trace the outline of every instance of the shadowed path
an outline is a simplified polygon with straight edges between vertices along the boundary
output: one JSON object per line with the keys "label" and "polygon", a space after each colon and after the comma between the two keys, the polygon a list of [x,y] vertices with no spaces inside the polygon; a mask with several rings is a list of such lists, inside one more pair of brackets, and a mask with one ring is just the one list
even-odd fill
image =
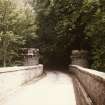
{"label": "shadowed path", "polygon": [[37,82],[34,81],[34,80],[30,83],[20,88],[14,93],[12,94],[4,100],[4,103],[2,100],[2,103],[0,105],[76,105],[75,97],[74,92],[73,84],[72,83],[72,79],[67,75],[63,73],[55,71],[56,72],[47,72],[45,77]]}

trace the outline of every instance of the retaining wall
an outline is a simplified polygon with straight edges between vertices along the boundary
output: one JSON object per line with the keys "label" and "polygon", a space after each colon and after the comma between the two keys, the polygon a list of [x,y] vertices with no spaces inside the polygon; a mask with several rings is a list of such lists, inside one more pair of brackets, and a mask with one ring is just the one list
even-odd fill
{"label": "retaining wall", "polygon": [[37,65],[33,66],[26,66],[18,67],[14,67],[0,68],[0,98],[4,97],[7,93],[20,86],[21,85],[22,85],[30,81],[35,78],[38,78],[41,74],[42,76],[43,70],[43,65]]}
{"label": "retaining wall", "polygon": [[77,105],[105,105],[105,73],[99,72],[95,70],[88,69],[75,65],[71,65],[70,67],[70,71],[73,75],[74,86],[76,95],[77,103]]}

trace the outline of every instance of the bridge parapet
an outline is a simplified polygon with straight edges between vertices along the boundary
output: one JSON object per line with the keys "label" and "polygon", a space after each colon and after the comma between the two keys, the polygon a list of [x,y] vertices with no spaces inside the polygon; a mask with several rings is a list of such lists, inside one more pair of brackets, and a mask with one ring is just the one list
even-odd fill
{"label": "bridge parapet", "polygon": [[73,75],[73,78],[75,90],[77,102],[77,105],[105,105],[105,73],[90,69],[85,68],[77,65],[70,65],[70,71]]}
{"label": "bridge parapet", "polygon": [[0,99],[1,99],[7,95],[8,93],[8,92],[12,91],[22,85],[32,80],[32,79],[36,79],[37,81],[38,77],[40,77],[43,73],[43,65],[37,65],[33,66],[23,66],[17,67],[19,66],[15,67],[12,67],[0,68]]}

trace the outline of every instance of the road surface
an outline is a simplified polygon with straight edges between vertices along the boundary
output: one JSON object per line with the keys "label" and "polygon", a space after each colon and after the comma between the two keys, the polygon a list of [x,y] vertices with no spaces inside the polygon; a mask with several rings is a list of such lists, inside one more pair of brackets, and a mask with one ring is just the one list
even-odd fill
{"label": "road surface", "polygon": [[17,90],[17,91],[13,93],[2,101],[0,104],[1,105],[76,105],[74,91],[72,80],[69,76],[63,73],[59,72],[55,71],[57,72],[48,72],[47,71],[46,76],[45,76],[40,80],[38,82],[34,81],[34,80],[29,83],[30,84],[25,85]]}

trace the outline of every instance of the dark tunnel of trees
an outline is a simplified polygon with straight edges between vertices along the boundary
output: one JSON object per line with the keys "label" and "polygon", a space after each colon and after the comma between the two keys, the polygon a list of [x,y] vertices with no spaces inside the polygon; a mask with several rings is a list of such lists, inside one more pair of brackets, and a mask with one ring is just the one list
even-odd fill
{"label": "dark tunnel of trees", "polygon": [[91,68],[99,70],[104,70],[105,66],[105,1],[103,0],[30,0],[26,2],[25,3],[24,8],[19,9],[16,5],[16,4],[6,0],[0,0],[0,56],[0,61],[1,66],[12,66],[16,64],[15,62],[18,62],[19,55],[18,50],[21,48],[28,48],[32,47],[41,49],[40,50],[40,55],[41,53],[40,62],[42,63],[46,66],[53,67],[66,67],[71,63],[70,59],[71,51],[76,49],[80,50],[84,49],[89,51],[89,60]]}

